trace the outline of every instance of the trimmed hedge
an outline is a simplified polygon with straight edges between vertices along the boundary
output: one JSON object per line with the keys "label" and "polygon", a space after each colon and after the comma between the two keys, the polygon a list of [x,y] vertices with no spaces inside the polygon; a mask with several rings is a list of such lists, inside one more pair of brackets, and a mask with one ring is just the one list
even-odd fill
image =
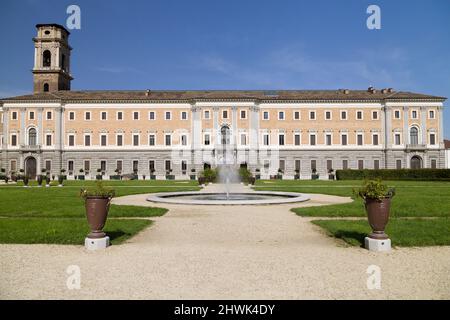
{"label": "trimmed hedge", "polygon": [[445,181],[450,181],[450,169],[386,169],[370,170],[372,169],[354,170],[349,169],[345,170],[336,170],[336,176],[337,180],[353,180],[374,179],[378,178],[384,180],[414,180]]}

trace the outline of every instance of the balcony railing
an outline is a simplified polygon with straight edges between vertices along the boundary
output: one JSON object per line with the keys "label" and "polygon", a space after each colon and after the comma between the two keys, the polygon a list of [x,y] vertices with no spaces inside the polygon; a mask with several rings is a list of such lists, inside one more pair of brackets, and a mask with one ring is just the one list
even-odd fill
{"label": "balcony railing", "polygon": [[407,144],[406,147],[407,150],[414,151],[414,150],[421,151],[426,149],[428,147],[424,144]]}
{"label": "balcony railing", "polygon": [[28,152],[39,151],[41,150],[41,145],[20,145],[20,150],[24,152]]}

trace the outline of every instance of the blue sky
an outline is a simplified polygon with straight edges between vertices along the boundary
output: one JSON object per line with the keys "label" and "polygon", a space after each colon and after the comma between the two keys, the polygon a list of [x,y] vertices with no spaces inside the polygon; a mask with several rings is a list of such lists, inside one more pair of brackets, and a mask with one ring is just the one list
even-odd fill
{"label": "blue sky", "polygon": [[[2,0],[0,4],[0,37],[8,45],[0,50],[0,97],[29,93],[32,89],[33,44],[31,39],[35,34],[35,23],[63,23],[67,20],[66,7],[75,3],[81,7],[81,30],[73,30],[71,34],[73,89],[332,89],[343,88],[364,89],[371,85],[380,88],[386,87],[450,97],[450,0],[387,1],[343,0],[286,1],[244,0],[126,1]],[[367,8],[372,3],[381,7],[381,30],[370,30],[366,28]],[[450,138],[450,111],[445,109],[446,136]]]}

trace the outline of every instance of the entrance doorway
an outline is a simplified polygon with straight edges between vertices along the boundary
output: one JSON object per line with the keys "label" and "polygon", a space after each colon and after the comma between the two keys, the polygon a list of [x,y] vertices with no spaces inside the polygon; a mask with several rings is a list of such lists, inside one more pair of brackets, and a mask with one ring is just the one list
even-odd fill
{"label": "entrance doorway", "polygon": [[422,159],[418,156],[413,156],[411,159],[410,164],[410,168],[413,169],[421,169],[422,167]]}
{"label": "entrance doorway", "polygon": [[28,157],[25,161],[25,173],[30,179],[34,179],[36,178],[37,168],[37,163],[35,158],[33,157]]}

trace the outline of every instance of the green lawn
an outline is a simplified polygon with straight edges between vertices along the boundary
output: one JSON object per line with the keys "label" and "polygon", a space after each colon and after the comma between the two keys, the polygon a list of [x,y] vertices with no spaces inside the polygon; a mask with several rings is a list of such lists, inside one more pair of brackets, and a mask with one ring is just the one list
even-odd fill
{"label": "green lawn", "polygon": [[[89,232],[89,228],[86,219],[72,218],[65,219],[61,218],[2,218],[0,221],[0,243],[29,244],[69,244],[82,245],[86,236]],[[142,219],[109,219],[106,224],[104,230],[110,238],[112,244],[120,244],[150,225],[153,221]]]}
{"label": "green lawn", "polygon": [[[0,185],[0,243],[47,243],[70,244],[83,244],[89,228],[85,216],[84,202],[79,196],[80,188],[94,186],[95,181],[65,181],[65,187],[38,187],[34,180],[29,188],[24,188],[21,182],[17,184]],[[117,196],[147,193],[175,191],[194,191],[199,190],[198,183],[194,181],[162,181],[156,180],[134,181],[104,181],[104,185],[115,189]],[[129,219],[109,219],[105,229],[114,244],[121,243],[143,229],[150,224],[151,220]],[[160,216],[166,213],[168,209],[153,207],[111,205],[109,217],[124,217],[128,218],[139,217],[149,217]]]}
{"label": "green lawn", "polygon": [[[391,218],[386,231],[390,237],[394,246],[417,246],[450,245],[450,182],[412,181],[384,181],[391,187],[396,187],[396,194],[392,201],[391,212]],[[360,186],[363,181],[258,181],[255,190],[271,190],[310,193],[317,193],[342,196],[352,196],[352,189]],[[324,228],[328,233],[353,245],[363,245],[364,237],[371,231],[366,218],[362,220],[316,220],[311,222]],[[298,216],[319,217],[367,217],[361,198],[350,203],[316,207],[296,208],[292,209]],[[436,219],[419,219],[424,217],[436,217]],[[405,217],[412,217],[415,219],[401,219]]]}
{"label": "green lawn", "polygon": [[[393,246],[425,246],[450,245],[450,218],[437,218],[435,219],[391,219],[389,222],[385,231],[388,235],[392,242]],[[364,238],[372,231],[369,226],[367,220],[316,220],[311,222],[321,227],[330,235],[343,240],[351,245],[364,246]]]}
{"label": "green lawn", "polygon": [[[450,182],[407,181],[386,181],[385,183],[392,187],[396,187],[396,195],[392,200],[391,216],[396,217],[450,217]],[[286,191],[308,193],[318,193],[342,196],[352,196],[352,189],[360,186],[363,181],[308,181],[304,180],[298,181],[258,181],[255,190],[271,190]],[[317,207],[303,208],[296,208],[292,210],[299,215],[303,216],[326,217],[361,217],[366,215],[364,210],[363,203],[359,198],[352,203]]]}

